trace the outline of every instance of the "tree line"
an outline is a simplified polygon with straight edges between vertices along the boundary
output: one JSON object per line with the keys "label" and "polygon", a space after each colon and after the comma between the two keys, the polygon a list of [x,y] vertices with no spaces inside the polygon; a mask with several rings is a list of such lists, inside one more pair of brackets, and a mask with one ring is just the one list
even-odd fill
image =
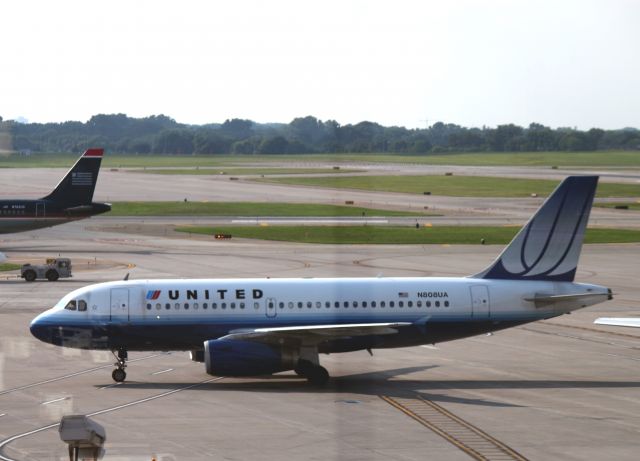
{"label": "tree line", "polygon": [[586,151],[618,149],[629,150],[640,150],[640,131],[634,128],[607,130],[596,128],[584,131],[573,128],[552,128],[536,123],[523,127],[512,124],[500,125],[496,127],[470,128],[439,122],[423,129],[410,129],[396,126],[386,127],[373,122],[341,125],[333,120],[322,121],[312,116],[296,118],[287,124],[279,123],[262,124],[243,119],[229,119],[220,124],[191,125],[179,123],[163,114],[136,119],[122,114],[98,114],[85,123],[74,121],[59,123],[21,123],[0,118],[0,148],[16,152],[80,152],[90,146],[100,146],[113,153],[134,154],[293,154],[316,153],[387,153],[420,154],[451,152]]}

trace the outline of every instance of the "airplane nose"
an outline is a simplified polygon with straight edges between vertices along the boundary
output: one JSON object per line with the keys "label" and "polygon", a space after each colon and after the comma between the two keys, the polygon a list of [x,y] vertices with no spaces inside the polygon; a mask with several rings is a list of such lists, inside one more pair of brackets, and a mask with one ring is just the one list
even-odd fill
{"label": "airplane nose", "polygon": [[36,317],[30,324],[30,330],[32,335],[38,339],[42,341],[47,343],[51,342],[50,333],[50,328],[44,324],[40,317]]}

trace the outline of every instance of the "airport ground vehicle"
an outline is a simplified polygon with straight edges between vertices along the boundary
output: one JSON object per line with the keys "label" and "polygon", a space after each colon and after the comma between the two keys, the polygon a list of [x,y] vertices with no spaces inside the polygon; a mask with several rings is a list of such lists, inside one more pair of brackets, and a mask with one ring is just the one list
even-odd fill
{"label": "airport ground vehicle", "polygon": [[45,265],[40,265],[24,264],[21,268],[21,277],[24,278],[27,282],[31,282],[37,279],[43,279],[45,278],[50,281],[56,281],[60,278],[67,278],[72,276],[72,266],[70,258],[48,258]]}

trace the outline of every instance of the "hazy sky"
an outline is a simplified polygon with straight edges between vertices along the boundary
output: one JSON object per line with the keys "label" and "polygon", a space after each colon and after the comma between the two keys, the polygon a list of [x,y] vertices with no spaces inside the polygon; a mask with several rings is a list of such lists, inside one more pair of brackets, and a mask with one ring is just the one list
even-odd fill
{"label": "hazy sky", "polygon": [[203,124],[238,117],[263,122],[288,122],[296,116],[312,115],[344,124],[368,120],[387,125],[421,127],[439,120],[469,126],[539,122],[553,127],[564,126],[615,128],[640,125],[640,0],[572,1],[555,0],[397,1],[248,1],[46,1],[24,0],[3,3],[0,21],[1,32],[0,115],[6,119],[22,117],[35,122],[85,120],[96,113],[123,113],[138,117],[163,113],[183,123]]}

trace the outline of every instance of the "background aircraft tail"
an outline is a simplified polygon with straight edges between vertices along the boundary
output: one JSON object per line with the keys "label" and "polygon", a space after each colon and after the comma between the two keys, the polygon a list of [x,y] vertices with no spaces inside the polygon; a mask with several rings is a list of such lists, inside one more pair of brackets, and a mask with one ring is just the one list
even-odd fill
{"label": "background aircraft tail", "polygon": [[547,199],[536,213],[514,238],[492,265],[473,278],[526,280],[574,281],[575,274],[587,224],[598,181],[598,176],[570,176],[565,179]]}
{"label": "background aircraft tail", "polygon": [[72,207],[84,205],[91,205],[103,154],[103,149],[87,149],[50,194],[42,199],[58,202],[67,207]]}

